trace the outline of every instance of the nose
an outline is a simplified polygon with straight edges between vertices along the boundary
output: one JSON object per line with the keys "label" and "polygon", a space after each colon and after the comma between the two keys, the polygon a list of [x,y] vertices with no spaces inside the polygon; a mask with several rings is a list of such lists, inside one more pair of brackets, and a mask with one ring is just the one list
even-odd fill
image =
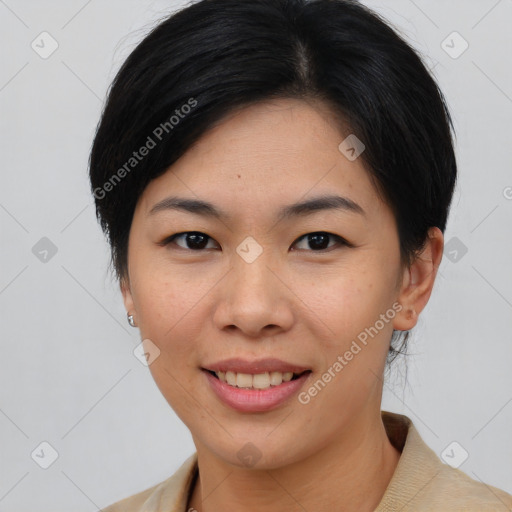
{"label": "nose", "polygon": [[256,260],[249,263],[237,255],[235,255],[232,267],[225,278],[225,282],[221,290],[214,316],[214,323],[220,330],[240,330],[246,337],[259,339],[277,334],[291,328],[294,319],[292,306],[293,294],[286,285],[278,270],[273,270],[269,265],[269,260],[262,254]]}

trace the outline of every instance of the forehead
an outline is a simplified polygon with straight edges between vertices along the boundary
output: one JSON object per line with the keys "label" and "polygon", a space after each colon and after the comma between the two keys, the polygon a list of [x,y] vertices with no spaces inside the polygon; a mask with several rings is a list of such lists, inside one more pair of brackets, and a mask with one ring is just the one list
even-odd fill
{"label": "forehead", "polygon": [[226,116],[199,139],[166,173],[149,183],[140,202],[140,207],[146,215],[155,204],[171,194],[206,200],[222,205],[224,210],[256,212],[322,195],[338,194],[357,202],[365,210],[376,209],[377,194],[361,159],[349,160],[338,147],[351,131],[342,132],[339,121],[330,113],[326,104],[292,99],[282,99],[261,103],[243,108]]}

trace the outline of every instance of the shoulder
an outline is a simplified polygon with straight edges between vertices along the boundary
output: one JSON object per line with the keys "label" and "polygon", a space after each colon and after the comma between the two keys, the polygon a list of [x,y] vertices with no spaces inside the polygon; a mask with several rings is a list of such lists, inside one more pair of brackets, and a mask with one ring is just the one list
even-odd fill
{"label": "shoulder", "polygon": [[197,453],[195,453],[186,460],[174,474],[165,480],[155,485],[140,492],[127,497],[108,506],[101,508],[103,512],[179,512],[185,510],[189,491],[197,470]]}
{"label": "shoulder", "polygon": [[103,512],[138,512],[143,510],[144,503],[148,501],[148,498],[158,492],[161,487],[166,485],[167,480],[143,491],[125,498],[110,505],[102,508]]}
{"label": "shoulder", "polygon": [[480,481],[471,478],[462,471],[443,463],[433,451],[424,442],[410,419],[404,416],[383,412],[383,420],[391,441],[402,453],[397,467],[377,511],[384,512],[399,510],[403,512],[442,511],[455,511],[504,512],[512,510],[512,496],[504,491]]}
{"label": "shoulder", "polygon": [[432,478],[431,485],[427,486],[423,493],[419,495],[422,501],[436,506],[438,510],[490,511],[503,512],[512,511],[512,496],[504,491],[480,481],[471,478],[462,471],[440,463],[439,471]]}

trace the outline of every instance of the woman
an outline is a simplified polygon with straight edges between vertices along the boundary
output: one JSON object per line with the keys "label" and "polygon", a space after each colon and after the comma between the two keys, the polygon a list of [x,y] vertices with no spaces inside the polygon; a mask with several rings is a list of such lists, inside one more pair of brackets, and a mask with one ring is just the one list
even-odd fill
{"label": "woman", "polygon": [[191,432],[197,450],[170,479],[108,507],[106,511],[217,511],[227,509],[269,511],[506,510],[512,506],[512,497],[442,463],[424,443],[409,418],[380,410],[385,366],[405,347],[408,333],[429,300],[443,252],[443,237],[456,178],[451,119],[442,94],[415,51],[375,14],[358,3],[345,0],[263,0],[240,2],[233,0],[202,0],[163,20],[132,52],[113,82],[91,152],[90,175],[98,218],[110,241],[113,266],[119,281],[130,325],[139,328],[149,369],[164,397]]}

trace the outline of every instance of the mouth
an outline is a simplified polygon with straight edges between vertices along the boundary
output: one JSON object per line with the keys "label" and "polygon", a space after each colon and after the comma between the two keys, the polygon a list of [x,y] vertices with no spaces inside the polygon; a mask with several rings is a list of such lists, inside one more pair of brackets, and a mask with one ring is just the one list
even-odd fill
{"label": "mouth", "polygon": [[237,388],[263,390],[278,386],[285,382],[295,381],[305,374],[311,373],[311,369],[298,372],[283,372],[275,371],[253,374],[228,371],[214,371],[203,368],[201,369],[209,373],[214,377],[224,383],[232,387]]}
{"label": "mouth", "polygon": [[[211,391],[223,404],[240,413],[264,413],[282,407],[293,407],[294,402],[290,400],[305,386],[312,376],[312,370],[290,365],[282,362],[276,362],[240,363],[227,365],[223,364],[216,364],[214,371],[210,368],[201,368]],[[276,370],[276,366],[280,368],[281,372]],[[232,369],[243,370],[236,372]]]}

